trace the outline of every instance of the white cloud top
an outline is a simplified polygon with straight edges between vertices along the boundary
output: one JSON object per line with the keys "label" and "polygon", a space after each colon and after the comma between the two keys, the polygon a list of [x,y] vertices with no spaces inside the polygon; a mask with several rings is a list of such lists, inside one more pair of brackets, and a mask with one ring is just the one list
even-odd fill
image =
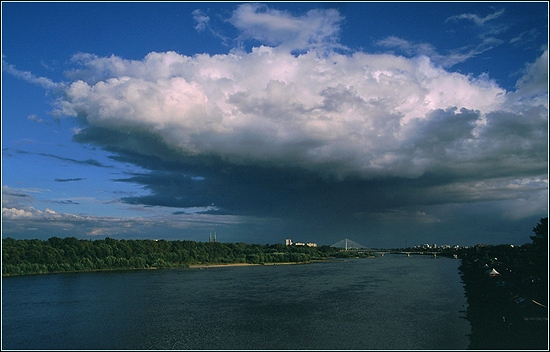
{"label": "white cloud top", "polygon": [[[485,142],[477,137],[489,134],[494,124],[486,119],[489,114],[514,114],[507,102],[507,93],[486,76],[475,77],[449,72],[432,64],[427,57],[406,58],[392,55],[372,55],[361,53],[346,55],[334,53],[322,58],[311,52],[296,56],[280,48],[260,46],[247,53],[186,56],[172,52],[150,53],[141,61],[125,60],[116,56],[104,57],[82,54],[74,57],[83,67],[70,73],[75,81],[66,88],[65,99],[58,101],[59,110],[66,114],[84,116],[90,125],[122,131],[145,130],[155,134],[167,145],[185,154],[200,155],[215,155],[234,163],[256,163],[283,166],[296,166],[315,171],[331,166],[328,176],[356,175],[366,177],[381,175],[416,177],[433,168],[482,159],[484,151],[478,148]],[[530,67],[518,86],[544,98],[544,86],[537,81],[546,68],[539,62]],[[537,128],[544,128],[546,115],[533,111],[518,117]]]}

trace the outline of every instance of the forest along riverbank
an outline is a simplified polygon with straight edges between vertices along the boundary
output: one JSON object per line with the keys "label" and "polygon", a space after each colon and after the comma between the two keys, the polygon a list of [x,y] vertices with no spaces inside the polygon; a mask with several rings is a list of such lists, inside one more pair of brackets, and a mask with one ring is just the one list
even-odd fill
{"label": "forest along riverbank", "polygon": [[371,252],[354,253],[326,245],[317,247],[299,246],[288,246],[284,244],[262,245],[257,244],[181,241],[151,240],[116,240],[108,237],[103,240],[84,240],[71,237],[62,238],[52,237],[47,240],[18,240],[11,238],[2,239],[2,276],[11,276],[66,272],[82,272],[112,270],[203,267],[215,265],[265,265],[295,263],[305,263],[333,258],[345,258],[359,256],[374,256]]}

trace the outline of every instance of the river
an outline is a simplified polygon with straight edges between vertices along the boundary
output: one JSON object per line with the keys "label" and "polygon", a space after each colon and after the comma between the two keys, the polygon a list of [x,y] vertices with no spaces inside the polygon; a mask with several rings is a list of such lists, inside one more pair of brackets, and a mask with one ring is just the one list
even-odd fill
{"label": "river", "polygon": [[355,259],[299,265],[252,266],[199,269],[174,269],[37,275],[2,278],[2,350],[19,349],[61,350],[122,350],[195,350],[199,349],[220,350],[305,350],[410,350],[414,349],[435,350],[468,349],[470,325],[465,318],[466,300],[458,269],[460,260],[422,256],[387,255],[382,257]]}

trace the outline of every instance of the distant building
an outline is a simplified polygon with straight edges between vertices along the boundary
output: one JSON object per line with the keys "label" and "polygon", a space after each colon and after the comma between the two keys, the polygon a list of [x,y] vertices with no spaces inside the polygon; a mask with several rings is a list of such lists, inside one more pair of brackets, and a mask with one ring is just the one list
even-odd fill
{"label": "distant building", "polygon": [[293,246],[291,245],[298,246],[316,247],[317,247],[317,244],[312,242],[306,242],[308,243],[300,242],[295,242],[295,243],[290,239],[286,239],[285,242],[286,246]]}

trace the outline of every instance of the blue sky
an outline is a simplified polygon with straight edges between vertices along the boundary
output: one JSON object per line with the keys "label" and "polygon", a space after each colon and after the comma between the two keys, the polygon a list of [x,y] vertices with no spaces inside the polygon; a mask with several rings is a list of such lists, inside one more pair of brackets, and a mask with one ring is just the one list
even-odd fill
{"label": "blue sky", "polygon": [[281,2],[253,3],[211,2],[40,2],[2,2],[2,237],[47,239],[52,236],[87,238],[154,238],[207,241],[213,231],[222,242],[281,243],[287,238],[330,245],[346,237],[369,247],[399,247],[421,244],[529,243],[533,228],[548,211],[548,4],[544,2],[403,2]]}

